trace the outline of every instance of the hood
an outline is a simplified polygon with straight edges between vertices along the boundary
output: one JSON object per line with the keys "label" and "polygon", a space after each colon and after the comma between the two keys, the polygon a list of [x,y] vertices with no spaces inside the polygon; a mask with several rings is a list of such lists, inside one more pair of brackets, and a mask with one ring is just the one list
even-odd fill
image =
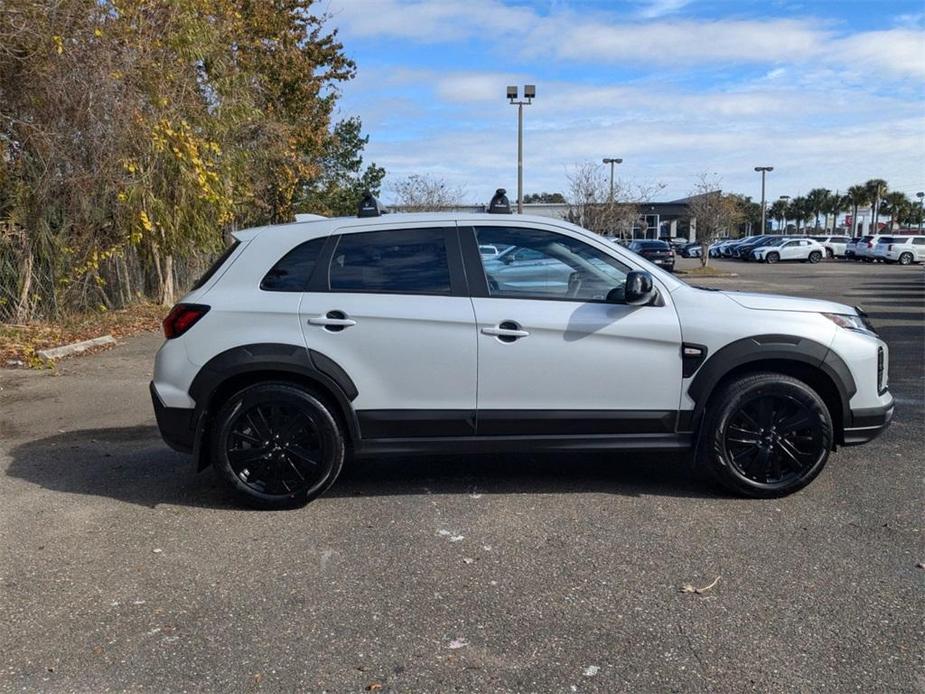
{"label": "hood", "polygon": [[722,293],[744,308],[759,310],[794,311],[820,313],[829,313],[854,315],[858,312],[850,306],[834,302],[772,294],[727,291]]}

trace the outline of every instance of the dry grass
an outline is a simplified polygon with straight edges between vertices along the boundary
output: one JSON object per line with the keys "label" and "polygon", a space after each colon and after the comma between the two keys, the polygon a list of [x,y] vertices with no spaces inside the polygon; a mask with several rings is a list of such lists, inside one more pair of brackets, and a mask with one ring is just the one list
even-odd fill
{"label": "dry grass", "polygon": [[40,350],[64,345],[109,334],[117,339],[148,331],[157,331],[168,309],[157,304],[143,303],[125,309],[68,316],[56,321],[36,321],[21,325],[0,323],[0,368],[7,366],[10,361],[21,361],[25,365],[35,369],[48,365],[35,353]]}
{"label": "dry grass", "polygon": [[702,267],[702,265],[688,270],[676,270],[676,274],[695,277],[737,277],[738,273],[732,273],[719,270],[711,266]]}

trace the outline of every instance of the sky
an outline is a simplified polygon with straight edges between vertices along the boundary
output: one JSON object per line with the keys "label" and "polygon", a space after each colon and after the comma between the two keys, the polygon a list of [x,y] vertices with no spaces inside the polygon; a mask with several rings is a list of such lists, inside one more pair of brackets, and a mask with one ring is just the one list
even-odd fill
{"label": "sky", "polygon": [[524,192],[567,192],[569,172],[582,163],[620,156],[617,177],[627,187],[659,188],[655,200],[677,199],[693,191],[702,173],[721,183],[723,189],[760,199],[760,176],[754,166],[774,166],[768,177],[768,200],[802,194],[816,186],[838,191],[876,176],[912,196],[925,188],[925,0],[395,0],[328,0],[329,23],[358,67],[356,78],[342,86],[337,117],[360,116],[370,139],[365,156],[388,170],[383,199],[393,198],[389,182],[417,173],[439,177],[463,191],[465,202],[487,202],[498,186],[516,195],[517,108],[505,100],[506,85],[536,84],[537,98],[524,109]]}

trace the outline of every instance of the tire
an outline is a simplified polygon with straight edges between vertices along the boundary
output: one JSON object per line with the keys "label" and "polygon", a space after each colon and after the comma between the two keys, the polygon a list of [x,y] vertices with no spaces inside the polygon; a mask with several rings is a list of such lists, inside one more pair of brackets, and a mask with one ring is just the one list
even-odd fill
{"label": "tire", "polygon": [[765,261],[769,264],[777,263],[780,259],[779,253],[775,252],[771,252],[766,254]]}
{"label": "tire", "polygon": [[816,392],[802,381],[779,373],[763,372],[737,378],[726,384],[708,403],[700,434],[697,456],[698,469],[707,471],[721,486],[735,494],[755,498],[770,498],[788,495],[808,485],[824,468],[833,445],[834,435],[831,416],[824,402]]}
{"label": "tire", "polygon": [[291,383],[268,382],[253,385],[238,391],[221,406],[213,422],[211,432],[212,460],[220,475],[246,504],[262,509],[284,509],[302,506],[324,493],[336,480],[343,466],[345,447],[344,436],[330,409],[321,398]]}
{"label": "tire", "polygon": [[826,248],[826,258],[830,260],[834,259],[834,253],[832,249],[828,248]]}
{"label": "tire", "polygon": [[912,264],[913,260],[912,254],[908,252],[904,252],[899,257],[898,261],[900,265],[908,265]]}
{"label": "tire", "polygon": [[809,254],[808,261],[812,264],[816,264],[822,260],[822,253],[818,251],[813,251]]}

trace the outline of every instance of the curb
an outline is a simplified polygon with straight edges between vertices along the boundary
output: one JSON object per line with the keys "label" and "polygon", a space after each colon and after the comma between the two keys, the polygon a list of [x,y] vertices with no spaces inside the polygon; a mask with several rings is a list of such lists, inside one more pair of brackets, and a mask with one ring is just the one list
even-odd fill
{"label": "curb", "polygon": [[52,361],[68,356],[81,353],[96,346],[115,344],[116,341],[111,334],[58,347],[37,351],[36,353],[40,358]]}

